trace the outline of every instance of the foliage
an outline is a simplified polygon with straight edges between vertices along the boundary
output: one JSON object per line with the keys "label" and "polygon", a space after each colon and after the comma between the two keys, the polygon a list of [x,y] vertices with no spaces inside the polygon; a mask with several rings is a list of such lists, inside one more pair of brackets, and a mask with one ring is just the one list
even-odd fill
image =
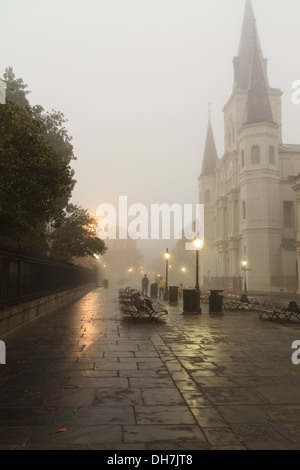
{"label": "foliage", "polygon": [[19,108],[24,109],[30,106],[29,102],[26,97],[31,92],[25,89],[29,86],[25,84],[21,78],[17,79],[16,78],[12,67],[7,67],[3,75],[3,79],[6,85],[6,98],[7,102],[11,102],[17,105]]}
{"label": "foliage", "polygon": [[76,183],[70,163],[75,159],[72,142],[65,125],[67,121],[63,113],[53,110],[47,113],[41,105],[31,106],[27,98],[30,92],[21,78],[17,79],[12,67],[8,67],[3,76],[6,87],[6,105],[0,105],[0,240],[7,240],[11,243],[26,244],[35,244],[43,241],[53,256],[69,261],[74,257],[79,258],[105,253],[106,249],[104,242],[98,238],[92,228],[98,222],[90,216],[87,211],[79,207],[69,204],[72,191]]}
{"label": "foliage", "polygon": [[1,238],[5,237],[18,242],[27,238],[42,238],[41,227],[44,224],[59,218],[61,214],[61,208],[57,206],[57,199],[69,192],[72,185],[71,170],[49,144],[43,136],[43,127],[41,123],[34,119],[29,109],[22,109],[8,101],[7,105],[0,105],[0,234]]}
{"label": "foliage", "polygon": [[107,251],[104,242],[96,236],[97,219],[93,218],[86,210],[78,206],[70,204],[66,209],[58,225],[49,236],[49,243],[51,254],[55,257],[69,261],[74,257],[77,258],[82,258],[86,256],[91,256],[103,254]]}
{"label": "foliage", "polygon": [[[45,111],[41,106],[34,106],[32,109],[33,117],[42,124],[42,135],[53,149],[60,157],[65,164],[69,165],[72,160],[76,160],[73,151],[72,139],[69,135],[67,129],[63,126],[67,121],[63,113],[54,110],[50,113]],[[57,200],[57,205],[63,210],[66,206],[71,196],[72,191],[76,183],[73,170],[71,170],[72,182],[69,191]]]}

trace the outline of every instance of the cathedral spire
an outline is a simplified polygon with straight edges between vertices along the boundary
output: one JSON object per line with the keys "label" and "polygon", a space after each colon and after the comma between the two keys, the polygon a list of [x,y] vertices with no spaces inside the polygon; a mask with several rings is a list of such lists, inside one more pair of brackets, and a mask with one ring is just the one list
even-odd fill
{"label": "cathedral spire", "polygon": [[207,132],[205,148],[203,158],[201,176],[214,174],[214,172],[216,168],[216,164],[218,159],[216,147],[213,132],[210,117],[209,115],[209,119]]}
{"label": "cathedral spire", "polygon": [[251,71],[248,94],[248,101],[246,107],[246,116],[245,123],[264,122],[274,122],[268,94],[268,89],[261,59],[259,45],[257,42],[257,38],[255,34],[256,29],[254,21],[253,27],[254,31],[253,44],[253,51]]}
{"label": "cathedral spire", "polygon": [[234,70],[235,74],[234,81],[234,89],[243,89],[248,88],[251,72],[253,52],[253,35],[255,36],[255,40],[259,54],[262,64],[266,83],[268,88],[269,86],[267,74],[267,62],[263,57],[260,41],[256,25],[254,13],[251,0],[246,0],[243,23],[239,47],[238,56],[234,58]]}

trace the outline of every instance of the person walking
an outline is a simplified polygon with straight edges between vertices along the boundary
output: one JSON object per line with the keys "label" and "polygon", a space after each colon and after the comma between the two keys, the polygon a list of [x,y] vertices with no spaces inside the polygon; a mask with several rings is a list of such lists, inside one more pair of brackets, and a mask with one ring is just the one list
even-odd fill
{"label": "person walking", "polygon": [[148,294],[149,280],[146,274],[145,274],[143,278],[141,283],[142,285],[142,295],[143,295],[147,296]]}
{"label": "person walking", "polygon": [[166,283],[164,278],[162,276],[159,280],[158,284],[159,286],[159,297],[160,301],[162,298],[162,300],[164,299],[165,287]]}

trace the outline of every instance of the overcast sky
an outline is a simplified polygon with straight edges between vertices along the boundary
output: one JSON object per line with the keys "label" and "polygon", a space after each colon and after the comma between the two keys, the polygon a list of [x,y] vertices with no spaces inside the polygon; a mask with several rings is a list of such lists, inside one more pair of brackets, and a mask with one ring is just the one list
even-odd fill
{"label": "overcast sky", "polygon": [[[42,105],[46,111],[53,109],[63,112],[68,120],[67,129],[72,137],[77,161],[73,163],[77,181],[72,200],[95,213],[98,205],[104,203],[117,204],[119,195],[128,196],[129,204],[174,203],[198,203],[198,177],[200,173],[208,119],[208,102],[212,102],[211,117],[219,158],[223,155],[223,107],[230,96],[233,84],[233,57],[237,55],[245,4],[244,0],[0,0],[1,12],[0,45],[0,71],[2,76],[6,67],[12,66],[17,77],[22,77],[31,92],[29,103]],[[252,0],[264,56],[268,59],[269,86],[283,90],[283,138],[285,143],[300,143],[300,107],[291,102],[293,80],[300,80],[300,0]]]}

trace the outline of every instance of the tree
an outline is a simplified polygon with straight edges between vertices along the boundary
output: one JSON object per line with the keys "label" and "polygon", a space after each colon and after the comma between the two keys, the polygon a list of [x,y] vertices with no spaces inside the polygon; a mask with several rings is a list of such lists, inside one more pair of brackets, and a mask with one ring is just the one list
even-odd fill
{"label": "tree", "polygon": [[43,238],[42,225],[59,219],[63,210],[57,204],[57,200],[69,192],[73,182],[71,169],[52,148],[43,136],[43,125],[34,118],[29,108],[22,109],[9,101],[6,105],[0,105],[0,236],[2,240],[6,238],[19,244],[26,239],[35,240]]}
{"label": "tree", "polygon": [[0,240],[6,238],[19,244],[42,240],[50,250],[53,256],[70,261],[74,258],[103,254],[106,250],[104,242],[98,238],[92,228],[97,222],[84,209],[68,204],[75,184],[74,173],[70,166],[71,161],[76,159],[74,155],[72,141],[65,126],[67,121],[63,113],[54,110],[47,112],[39,105],[31,107],[27,97],[29,93],[27,85],[15,76],[12,67],[8,67],[3,75],[7,87],[6,105],[1,105],[0,112]]}
{"label": "tree", "polygon": [[4,73],[3,78],[6,85],[6,101],[16,104],[19,108],[24,109],[30,106],[29,102],[26,97],[31,92],[25,89],[29,88],[28,87],[21,78],[17,79],[13,71],[13,67],[7,67]]}
{"label": "tree", "polygon": [[74,258],[82,258],[88,256],[100,255],[105,253],[107,249],[103,240],[99,239],[96,234],[97,220],[90,215],[87,210],[75,205],[69,204],[66,209],[63,216],[60,220],[58,226],[53,229],[49,236],[49,244],[51,255],[55,257],[66,261],[70,261]]}
{"label": "tree", "polygon": [[[17,79],[12,67],[7,67],[4,73],[3,79],[6,85],[6,99],[7,103],[13,103],[22,109],[28,108],[32,113],[32,117],[42,124],[41,130],[41,134],[53,149],[62,159],[66,164],[70,164],[71,160],[76,160],[73,150],[72,139],[69,135],[67,130],[64,125],[67,121],[63,113],[54,110],[50,113],[45,111],[42,106],[38,105],[32,107],[28,101],[27,96],[31,92],[27,90],[28,86],[21,77]],[[69,191],[57,200],[58,206],[62,209],[66,206],[76,183],[73,170],[71,170],[72,182]]]}
{"label": "tree", "polygon": [[[42,124],[42,135],[53,149],[61,158],[64,163],[68,165],[72,160],[76,160],[73,150],[72,139],[69,135],[67,130],[64,125],[67,121],[63,113],[54,110],[50,113],[45,111],[40,105],[32,107],[33,117]],[[74,170],[71,170],[72,183],[70,187],[69,192],[65,193],[62,197],[57,200],[57,204],[62,210],[66,207],[70,198],[76,182],[74,178]]]}

